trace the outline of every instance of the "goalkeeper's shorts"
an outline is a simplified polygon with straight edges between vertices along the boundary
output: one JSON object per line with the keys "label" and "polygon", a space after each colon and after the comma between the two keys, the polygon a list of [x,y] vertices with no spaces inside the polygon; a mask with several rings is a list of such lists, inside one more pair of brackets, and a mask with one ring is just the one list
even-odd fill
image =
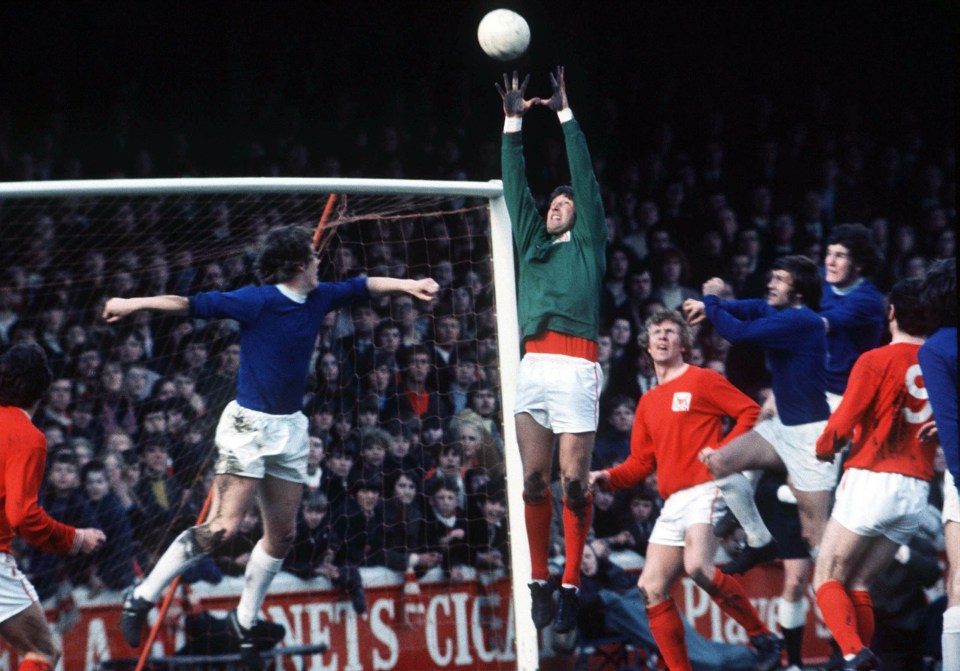
{"label": "goalkeeper's shorts", "polygon": [[596,432],[598,423],[599,398],[603,380],[603,373],[599,364],[585,359],[557,354],[527,353],[520,362],[514,414],[528,413],[541,425],[556,434]]}

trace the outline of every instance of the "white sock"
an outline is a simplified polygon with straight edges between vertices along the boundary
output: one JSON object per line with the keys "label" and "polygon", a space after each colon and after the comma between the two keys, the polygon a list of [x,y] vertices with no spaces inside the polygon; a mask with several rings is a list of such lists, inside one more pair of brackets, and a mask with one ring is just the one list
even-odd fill
{"label": "white sock", "polygon": [[237,609],[237,619],[240,625],[246,629],[251,628],[255,623],[258,614],[274,576],[280,571],[284,558],[275,558],[269,555],[263,548],[262,539],[255,546],[248,561],[245,573],[245,583]]}
{"label": "white sock", "polygon": [[201,552],[194,542],[192,528],[183,532],[173,541],[141,584],[134,589],[134,596],[148,601],[155,602],[169,583],[176,577],[186,571],[204,557],[205,553]]}
{"label": "white sock", "polygon": [[735,473],[715,481],[722,493],[727,505],[736,517],[745,533],[748,545],[755,548],[764,546],[772,540],[772,536],[762,520],[754,500],[753,490],[748,479],[742,473]]}
{"label": "white sock", "polygon": [[943,621],[942,648],[942,667],[944,670],[951,669],[960,669],[960,606],[954,606],[949,608],[944,612]]}
{"label": "white sock", "polygon": [[778,601],[777,614],[778,625],[783,629],[793,629],[804,626],[806,619],[806,614],[807,608],[806,603],[803,599],[793,602],[787,601],[782,598]]}

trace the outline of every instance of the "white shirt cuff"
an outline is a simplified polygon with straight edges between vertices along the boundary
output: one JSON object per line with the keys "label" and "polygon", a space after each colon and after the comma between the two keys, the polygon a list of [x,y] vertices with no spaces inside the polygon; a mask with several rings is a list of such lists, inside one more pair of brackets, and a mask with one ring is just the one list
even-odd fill
{"label": "white shirt cuff", "polygon": [[568,107],[561,110],[556,113],[561,124],[565,123],[573,119],[573,114],[572,109]]}
{"label": "white shirt cuff", "polygon": [[522,127],[522,117],[505,117],[503,131],[505,133],[512,133],[519,132]]}

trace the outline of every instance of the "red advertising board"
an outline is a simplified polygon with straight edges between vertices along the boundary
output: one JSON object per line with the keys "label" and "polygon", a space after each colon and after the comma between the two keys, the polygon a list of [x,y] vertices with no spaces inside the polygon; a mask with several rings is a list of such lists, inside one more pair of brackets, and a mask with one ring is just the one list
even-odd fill
{"label": "red advertising board", "polygon": [[[419,602],[423,605],[422,621],[407,622],[402,581],[367,588],[368,613],[358,618],[344,594],[335,591],[312,589],[300,581],[280,579],[264,608],[266,617],[286,627],[284,646],[324,644],[329,650],[321,655],[286,660],[287,671],[328,671],[462,669],[511,669],[515,667],[513,614],[509,580],[500,577],[486,586],[476,579],[457,584],[444,582],[422,583]],[[116,595],[80,607],[73,618],[50,612],[64,649],[63,671],[94,671],[100,662],[132,656],[137,652],[125,644],[118,629],[119,600]],[[746,633],[688,579],[679,581],[673,597],[701,634],[713,640],[745,643]],[[769,627],[776,629],[776,603],[782,583],[782,570],[775,565],[753,569],[745,582],[749,596]],[[240,582],[208,587],[201,584],[193,588],[194,607],[222,616],[236,604]],[[828,656],[827,634],[808,590],[805,600],[808,608],[805,655],[811,661]],[[186,642],[181,612],[169,617],[152,649],[152,656],[171,656]],[[541,642],[543,668],[558,671],[571,668],[574,656],[557,654],[548,635]],[[16,659],[7,646],[0,653],[0,671],[16,669]]]}

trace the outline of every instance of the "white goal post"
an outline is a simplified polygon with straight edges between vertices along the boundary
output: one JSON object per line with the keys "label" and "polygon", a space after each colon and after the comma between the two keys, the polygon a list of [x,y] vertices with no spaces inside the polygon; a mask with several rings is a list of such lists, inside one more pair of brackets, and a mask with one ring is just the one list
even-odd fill
{"label": "white goal post", "polygon": [[465,197],[487,199],[489,207],[490,246],[495,303],[504,431],[508,514],[510,519],[511,577],[516,640],[516,658],[518,671],[533,671],[539,668],[538,634],[529,615],[531,606],[527,580],[531,571],[524,517],[522,494],[523,473],[512,414],[520,350],[511,226],[499,179],[486,182],[467,181],[256,177],[252,178],[193,178],[80,180],[0,183],[0,207],[9,199],[40,198],[66,198],[76,196],[122,196],[248,194],[371,194]]}

